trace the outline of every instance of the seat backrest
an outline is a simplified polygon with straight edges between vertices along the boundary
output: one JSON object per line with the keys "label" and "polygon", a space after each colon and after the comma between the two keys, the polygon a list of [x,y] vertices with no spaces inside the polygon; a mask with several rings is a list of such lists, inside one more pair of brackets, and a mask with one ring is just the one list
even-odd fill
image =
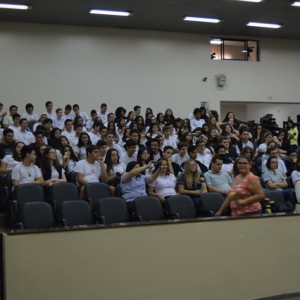
{"label": "seat backrest", "polygon": [[215,213],[219,210],[224,201],[224,198],[222,194],[215,192],[207,192],[209,193],[204,193],[200,195],[200,203],[201,213],[205,218],[205,216],[209,216],[213,217]]}
{"label": "seat backrest", "polygon": [[84,196],[85,200],[89,202],[93,210],[96,210],[97,208],[99,198],[100,199],[112,196],[110,187],[107,184],[98,182],[93,182],[95,183],[89,183],[85,185],[84,190]]}
{"label": "seat backrest", "polygon": [[134,216],[140,221],[149,221],[162,220],[164,217],[162,206],[158,198],[153,196],[142,196],[135,199],[133,205]]}
{"label": "seat backrest", "polygon": [[89,204],[87,202],[79,200],[78,201],[74,200],[76,201],[66,201],[62,202],[62,209],[61,214],[63,222],[65,226],[71,226],[88,225],[92,224],[92,216]]}
{"label": "seat backrest", "polygon": [[64,201],[78,200],[78,190],[76,185],[72,183],[68,182],[60,182],[62,183],[57,183],[52,186],[51,191],[51,198],[54,205],[54,208],[56,212],[60,212],[61,210],[61,206]]}
{"label": "seat backrest", "polygon": [[55,226],[55,222],[52,208],[49,203],[45,202],[28,202],[24,204],[24,205],[21,212],[21,223],[23,224],[23,228],[28,229],[38,229],[54,227]]}
{"label": "seat backrest", "polygon": [[129,221],[129,217],[127,208],[126,203],[122,198],[116,197],[105,197],[107,198],[99,199],[98,202],[98,211],[99,221],[104,224],[120,223]]}
{"label": "seat backrest", "polygon": [[285,198],[283,194],[280,190],[269,190],[265,191],[265,197],[270,199],[270,200],[274,201],[274,204],[275,212],[291,212],[294,210],[293,205],[291,202],[285,200]]}
{"label": "seat backrest", "polygon": [[21,210],[23,205],[28,202],[43,202],[44,200],[44,194],[43,187],[40,185],[28,183],[26,184],[21,184],[17,186],[14,190],[13,198],[16,202],[18,211],[19,210]]}
{"label": "seat backrest", "polygon": [[196,216],[196,211],[193,202],[191,198],[185,195],[175,195],[166,199],[166,205],[168,213],[173,217],[182,219],[191,218],[195,218]]}

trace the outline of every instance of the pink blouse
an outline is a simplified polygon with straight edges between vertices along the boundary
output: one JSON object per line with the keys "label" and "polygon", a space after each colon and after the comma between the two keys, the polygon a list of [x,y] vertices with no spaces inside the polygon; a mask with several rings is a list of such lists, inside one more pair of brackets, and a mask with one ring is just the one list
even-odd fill
{"label": "pink blouse", "polygon": [[[232,184],[230,192],[234,192],[240,200],[241,199],[245,199],[252,195],[252,192],[248,189],[249,183],[252,179],[258,180],[257,176],[250,172],[246,177],[242,177],[241,175],[236,176]],[[253,203],[245,206],[240,206],[239,208],[235,200],[231,200],[230,204],[231,210],[231,214],[232,216],[236,216],[247,213],[257,211],[262,209],[261,204],[258,202]]]}

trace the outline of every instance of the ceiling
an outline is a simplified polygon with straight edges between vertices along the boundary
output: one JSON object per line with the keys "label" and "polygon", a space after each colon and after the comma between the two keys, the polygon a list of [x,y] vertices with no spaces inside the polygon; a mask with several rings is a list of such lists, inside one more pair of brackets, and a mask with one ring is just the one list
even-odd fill
{"label": "ceiling", "polygon": [[[300,7],[292,7],[289,0],[265,0],[260,3],[241,2],[236,0],[27,0],[32,7],[30,11],[16,11],[0,9],[0,21],[27,22],[48,24],[71,25],[150,30],[206,34],[213,36],[231,37],[235,36],[246,37],[250,36],[256,38],[265,37],[274,38],[295,39],[300,40]],[[131,11],[133,15],[129,17],[117,17],[94,15],[89,14],[90,8]],[[183,21],[182,17],[187,15],[223,19],[219,24],[211,24]],[[284,26],[278,30],[270,29],[252,28],[245,25],[249,21],[272,23],[278,23]],[[5,0],[4,3],[25,4],[20,0]]]}

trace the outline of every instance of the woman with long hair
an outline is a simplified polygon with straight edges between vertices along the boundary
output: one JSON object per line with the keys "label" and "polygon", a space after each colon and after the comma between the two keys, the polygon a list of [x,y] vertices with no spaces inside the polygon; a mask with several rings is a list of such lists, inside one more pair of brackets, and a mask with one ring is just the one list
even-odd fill
{"label": "woman with long hair", "polygon": [[61,182],[66,182],[65,172],[63,168],[59,163],[55,149],[52,147],[46,147],[46,148],[43,152],[40,164],[41,171],[44,181],[44,185],[48,187],[52,186],[54,184]]}
{"label": "woman with long hair", "polygon": [[124,163],[120,163],[119,159],[119,155],[117,150],[113,148],[111,148],[107,150],[105,161],[106,171],[109,178],[107,183],[111,186],[116,187],[116,185],[120,183],[120,179],[122,175],[123,174],[124,174],[126,169],[126,165]]}
{"label": "woman with long hair", "polygon": [[92,144],[90,137],[88,133],[82,132],[79,137],[77,146],[74,149],[74,150],[78,156],[80,160],[86,159],[87,155],[86,153],[86,149],[89,145],[93,145]]}
{"label": "woman with long hair", "polygon": [[200,195],[207,192],[207,189],[205,180],[195,160],[191,159],[190,159],[185,162],[184,167],[184,171],[178,176],[177,181],[177,186],[179,194],[189,196],[193,201],[195,207],[199,207],[200,201]]}
{"label": "woman with long hair", "polygon": [[172,124],[175,128],[176,124],[176,120],[172,110],[169,108],[167,108],[165,112],[164,117],[165,124],[168,123]]}
{"label": "woman with long hair", "polygon": [[70,145],[64,145],[62,149],[62,153],[63,157],[62,161],[62,165],[66,172],[74,172],[76,164],[79,160],[78,156],[76,154],[73,149]]}
{"label": "woman with long hair", "polygon": [[6,174],[11,173],[11,172],[13,168],[14,167],[21,162],[21,150],[24,146],[25,144],[22,142],[18,142],[13,153],[13,154],[4,155],[6,156],[1,160],[0,173],[1,174]]}
{"label": "woman with long hair", "polygon": [[165,124],[164,115],[163,113],[159,112],[156,117],[157,123],[160,128],[160,131],[162,131],[162,127],[163,128]]}
{"label": "woman with long hair", "polygon": [[150,184],[148,186],[148,193],[149,195],[158,197],[159,199],[162,203],[163,204],[166,199],[167,198],[171,196],[176,195],[176,178],[173,173],[170,172],[169,163],[167,159],[163,158],[160,160],[160,164],[161,163],[159,176]]}
{"label": "woman with long hair", "polygon": [[114,137],[114,140],[117,144],[120,138],[119,134],[117,132],[117,128],[115,123],[111,121],[107,123],[107,132],[109,132],[113,133]]}

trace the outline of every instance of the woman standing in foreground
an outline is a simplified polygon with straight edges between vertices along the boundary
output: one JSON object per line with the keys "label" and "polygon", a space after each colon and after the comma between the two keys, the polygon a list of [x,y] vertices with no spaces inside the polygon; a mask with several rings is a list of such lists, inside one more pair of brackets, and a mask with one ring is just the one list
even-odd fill
{"label": "woman standing in foreground", "polygon": [[236,160],[234,166],[235,178],[232,184],[231,189],[227,197],[222,205],[220,209],[214,216],[220,216],[225,209],[230,205],[231,211],[232,216],[260,214],[262,210],[260,202],[264,197],[264,193],[259,180],[250,170],[251,166],[249,157],[245,156],[239,156]]}

